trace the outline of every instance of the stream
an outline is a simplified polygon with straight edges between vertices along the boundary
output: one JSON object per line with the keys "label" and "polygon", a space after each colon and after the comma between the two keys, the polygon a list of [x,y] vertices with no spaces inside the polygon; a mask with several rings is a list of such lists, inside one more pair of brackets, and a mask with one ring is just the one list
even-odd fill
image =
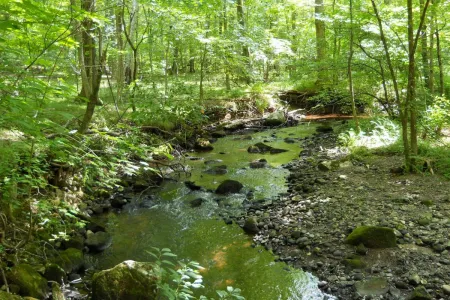
{"label": "stream", "polygon": [[[190,174],[173,174],[172,180],[166,180],[159,188],[138,195],[119,213],[110,213],[101,217],[113,237],[113,245],[102,253],[88,256],[97,269],[111,268],[125,260],[153,261],[147,251],[151,251],[151,247],[170,248],[180,259],[197,261],[206,269],[202,272],[204,288],[196,290],[197,295],[217,298],[216,290],[224,290],[228,286],[241,289],[244,297],[249,300],[298,299],[335,299],[331,296],[325,295],[317,288],[318,279],[309,273],[289,268],[284,262],[275,262],[275,256],[260,246],[254,246],[251,238],[236,224],[227,225],[224,221],[228,215],[244,215],[246,206],[253,201],[268,203],[277,201],[287,193],[286,178],[290,171],[281,167],[299,156],[300,150],[300,139],[312,134],[315,130],[315,125],[305,123],[295,127],[275,129],[249,134],[230,135],[219,139],[213,144],[214,150],[210,152],[192,152],[180,162],[189,168]],[[232,179],[240,182],[245,186],[239,194],[218,195],[213,192],[224,179]],[[247,153],[247,148],[261,141],[273,147],[289,150],[287,152],[276,154]],[[228,173],[221,175],[204,173],[216,165],[226,165]],[[251,161],[263,158],[267,160],[267,167],[253,169],[248,166]],[[193,191],[184,184],[187,179],[202,187],[201,191]],[[203,201],[199,207],[191,207],[191,201],[202,197]]]}

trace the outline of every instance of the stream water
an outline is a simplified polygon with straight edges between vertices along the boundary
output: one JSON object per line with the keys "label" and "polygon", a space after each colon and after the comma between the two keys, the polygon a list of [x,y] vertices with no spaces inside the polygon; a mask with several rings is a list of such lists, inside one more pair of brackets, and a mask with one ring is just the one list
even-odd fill
{"label": "stream water", "polygon": [[[219,215],[244,213],[243,206],[250,201],[275,201],[287,191],[285,181],[288,171],[281,166],[296,158],[301,150],[299,139],[314,133],[315,125],[303,124],[296,127],[285,128],[244,135],[232,135],[219,139],[213,145],[215,150],[205,153],[190,153],[196,160],[187,159],[181,162],[189,166],[191,173],[177,176],[163,183],[161,187],[138,197],[120,213],[111,213],[103,217],[107,225],[107,229],[113,236],[113,245],[102,253],[90,256],[96,267],[102,269],[109,268],[125,260],[152,261],[148,252],[152,247],[169,248],[178,255],[178,259],[195,260],[206,269],[202,272],[205,288],[198,289],[198,295],[217,298],[216,290],[223,289],[230,285],[241,290],[244,297],[249,300],[298,299],[334,299],[321,293],[317,286],[317,279],[310,274],[299,270],[291,270],[284,262],[275,262],[273,254],[260,247],[252,247],[252,240],[237,224],[227,225]],[[225,179],[239,180],[244,186],[242,193],[223,196],[211,192]],[[290,151],[277,154],[252,154],[247,152],[248,147],[261,141],[273,147],[285,149]],[[226,165],[229,173],[222,175],[212,175],[204,172],[215,165]],[[254,160],[263,158],[268,162],[265,168],[251,169],[248,164]],[[183,183],[187,179],[205,188],[199,191],[192,191]],[[190,201],[199,198],[205,199],[200,207],[191,207]],[[294,139],[295,143],[285,143],[285,138]],[[247,200],[249,193],[253,195],[252,200]]]}

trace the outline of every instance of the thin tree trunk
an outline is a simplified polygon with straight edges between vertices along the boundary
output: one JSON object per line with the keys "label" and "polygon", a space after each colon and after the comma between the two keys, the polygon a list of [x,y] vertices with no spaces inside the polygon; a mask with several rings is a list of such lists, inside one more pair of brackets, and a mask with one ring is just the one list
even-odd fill
{"label": "thin tree trunk", "polygon": [[436,38],[436,48],[437,56],[439,71],[439,92],[440,96],[444,96],[445,92],[444,79],[444,74],[442,56],[440,41],[440,35],[439,30],[437,24],[437,19],[435,24],[436,26],[435,36]]}
{"label": "thin tree trunk", "polygon": [[[395,98],[395,102],[399,108],[399,116],[401,120],[402,128],[402,138],[404,150],[405,164],[409,164],[410,160],[409,144],[408,137],[408,117],[405,104],[401,101],[399,91],[397,79],[390,56],[389,48],[387,42],[384,32],[382,21],[378,11],[378,9],[374,0],[371,0],[372,6],[377,19],[378,25],[380,32],[380,38],[382,42],[386,58],[386,60],[389,70],[391,78],[393,82]],[[409,165],[406,166],[409,167]]]}
{"label": "thin tree trunk", "polygon": [[429,65],[427,66],[429,71],[428,88],[431,94],[432,95],[433,95],[435,91],[434,84],[434,30],[435,32],[434,25],[434,16],[433,16],[430,23],[430,31],[429,38],[430,36],[429,47]]}
{"label": "thin tree trunk", "polygon": [[415,157],[418,152],[417,119],[417,102],[416,97],[415,61],[415,53],[417,48],[418,40],[424,24],[426,13],[430,0],[427,0],[423,7],[421,15],[420,22],[416,35],[414,37],[413,25],[414,27],[412,0],[407,0],[408,22],[408,59],[409,63],[406,105],[409,110],[410,116],[410,149],[411,153],[410,160],[407,164],[407,169],[411,172],[415,172]]}
{"label": "thin tree trunk", "polygon": [[[93,24],[92,18],[85,18],[82,22],[82,31],[79,35],[79,39],[80,47],[78,56],[81,70],[83,87],[88,99],[86,110],[79,128],[78,132],[82,134],[86,132],[92,119],[93,114],[98,101],[98,95],[104,63],[106,56],[106,50],[102,52],[101,35],[100,31],[98,36],[99,44],[98,46],[99,52],[98,56],[92,30]],[[82,0],[81,4],[81,8],[88,13],[95,13],[95,0]]]}
{"label": "thin tree trunk", "polygon": [[[116,101],[121,102],[123,86],[124,84],[124,57],[123,52],[124,48],[123,35],[123,25],[122,21],[123,17],[122,15],[123,11],[119,5],[115,10],[115,20],[116,38],[118,55],[117,58],[117,67],[115,76],[117,88],[117,92]],[[121,0],[119,0],[119,4],[121,4]]]}
{"label": "thin tree trunk", "polygon": [[204,72],[205,67],[207,52],[207,44],[205,43],[202,55],[202,57],[200,65],[200,77],[199,90],[199,94],[200,102],[202,103],[204,100],[204,90],[203,85],[204,81],[205,71]]}
{"label": "thin tree trunk", "polygon": [[[430,76],[429,71],[429,65],[428,48],[427,41],[428,43],[427,30],[425,26],[424,26],[422,31],[421,32],[421,47],[422,65],[425,87],[429,87],[429,80]],[[420,7],[422,11],[424,7],[424,0],[420,0]]]}
{"label": "thin tree trunk", "polygon": [[[241,36],[244,36],[246,32],[246,25],[244,13],[244,0],[237,0],[236,5],[237,15],[238,21],[240,28]],[[250,71],[250,54],[248,46],[244,44],[242,47],[242,56],[244,59],[246,67],[247,67],[245,73],[244,80],[247,84],[251,84]]]}
{"label": "thin tree trunk", "polygon": [[352,72],[352,60],[354,51],[353,48],[354,33],[353,32],[353,0],[350,0],[349,12],[350,14],[350,36],[349,47],[348,68],[348,72],[349,88],[351,100],[352,108],[353,119],[354,119],[356,124],[357,132],[359,132],[359,124],[357,116],[355,100],[353,81]]}
{"label": "thin tree trunk", "polygon": [[316,59],[318,66],[318,76],[316,82],[316,86],[322,87],[325,81],[326,73],[323,65],[326,58],[326,49],[327,47],[325,33],[325,21],[323,20],[325,11],[324,6],[323,0],[315,0],[315,15],[316,49]]}

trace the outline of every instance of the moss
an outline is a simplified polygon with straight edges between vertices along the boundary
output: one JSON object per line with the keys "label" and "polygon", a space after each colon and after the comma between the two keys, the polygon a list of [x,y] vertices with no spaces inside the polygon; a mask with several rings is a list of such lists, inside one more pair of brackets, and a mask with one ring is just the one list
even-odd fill
{"label": "moss", "polygon": [[5,300],[21,300],[22,298],[20,296],[11,294],[3,291],[0,291],[0,299]]}
{"label": "moss", "polygon": [[355,259],[345,259],[344,262],[345,265],[353,269],[364,269],[366,267],[366,263],[362,261],[362,260],[358,258],[353,258]]}
{"label": "moss", "polygon": [[30,296],[35,298],[42,299],[46,298],[47,294],[47,280],[42,277],[38,272],[34,270],[32,266],[27,264],[19,264],[21,265],[14,266],[8,276],[10,281],[16,284],[20,287],[20,294],[24,296]]}
{"label": "moss", "polygon": [[396,237],[394,233],[393,229],[385,227],[367,226],[360,226],[353,231],[346,239],[346,243],[357,246],[362,243],[365,246],[369,248],[388,248],[396,246]]}
{"label": "moss", "polygon": [[431,300],[432,298],[423,286],[419,286],[414,289],[414,291],[408,296],[407,300]]}
{"label": "moss", "polygon": [[84,261],[83,258],[83,254],[81,250],[73,248],[69,248],[59,254],[60,255],[56,257],[51,261],[54,263],[60,266],[64,269],[66,273],[68,273],[76,271],[82,267]]}
{"label": "moss", "polygon": [[126,261],[111,269],[105,270],[94,274],[92,286],[92,300],[118,299],[155,299],[156,297],[158,275],[159,273],[154,264],[130,261]]}

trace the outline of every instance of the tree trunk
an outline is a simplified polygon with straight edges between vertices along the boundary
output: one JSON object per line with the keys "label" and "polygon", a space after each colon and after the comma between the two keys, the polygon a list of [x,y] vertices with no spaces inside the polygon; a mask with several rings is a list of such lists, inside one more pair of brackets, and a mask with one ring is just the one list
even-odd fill
{"label": "tree trunk", "polygon": [[[246,25],[244,13],[244,0],[237,0],[236,5],[237,13],[237,17],[240,29],[240,32],[241,36],[244,36],[246,32]],[[246,67],[244,78],[244,80],[247,84],[251,84],[250,71],[250,54],[248,46],[244,44],[242,47],[242,56],[244,59]]]}
{"label": "tree trunk", "polygon": [[430,0],[427,0],[423,7],[421,15],[420,22],[416,35],[414,37],[413,25],[414,27],[412,0],[407,0],[408,22],[408,59],[409,63],[408,72],[408,78],[407,91],[406,106],[409,110],[410,118],[410,160],[406,162],[407,171],[415,172],[415,157],[418,153],[417,126],[417,105],[416,92],[415,63],[415,54],[417,47],[418,40],[424,24],[426,13]]}
{"label": "tree trunk", "polygon": [[431,94],[432,95],[433,95],[435,91],[434,86],[434,29],[434,16],[433,16],[430,23],[430,31],[429,38],[430,36],[429,45],[429,65],[427,66],[429,71],[428,88]]}
{"label": "tree trunk", "polygon": [[401,101],[399,91],[397,79],[393,66],[390,55],[389,49],[386,38],[384,34],[383,24],[376,5],[374,0],[371,0],[374,12],[376,16],[377,21],[380,32],[380,38],[382,42],[387,64],[389,69],[390,75],[393,82],[395,98],[395,102],[399,108],[399,116],[401,120],[402,130],[402,139],[404,150],[405,164],[409,163],[410,159],[409,145],[408,136],[408,115],[407,115],[405,103]]}
{"label": "tree trunk", "polygon": [[322,87],[325,81],[326,75],[326,71],[324,68],[324,61],[326,58],[326,50],[327,46],[325,34],[325,21],[323,20],[324,16],[324,5],[323,0],[315,0],[315,21],[316,43],[316,61],[318,65],[318,76],[316,82],[316,87]]}
{"label": "tree trunk", "polygon": [[352,109],[353,118],[355,121],[357,132],[359,132],[359,124],[357,116],[355,100],[353,81],[352,72],[352,60],[354,51],[353,48],[354,33],[353,32],[353,0],[350,0],[349,10],[350,18],[350,35],[349,46],[348,67],[348,72],[349,90],[351,99]]}
{"label": "tree trunk", "polygon": [[[124,82],[124,57],[123,52],[124,48],[122,22],[123,17],[122,14],[122,10],[119,5],[115,10],[115,22],[117,49],[118,53],[117,60],[117,65],[115,77],[116,81],[117,89],[117,96],[116,98],[119,103],[122,97],[122,93]],[[119,0],[119,4],[121,4],[121,0]]]}
{"label": "tree trunk", "polygon": [[435,33],[436,41],[436,48],[437,56],[439,71],[439,92],[440,96],[444,96],[445,92],[444,78],[444,74],[442,56],[440,41],[440,36],[439,29],[437,25],[437,20],[436,23],[436,29]]}
{"label": "tree trunk", "polygon": [[[428,44],[427,46],[428,39],[427,34],[427,30],[426,26],[424,26],[422,31],[421,32],[421,47],[422,65],[425,87],[429,87],[429,80],[430,76],[429,71]],[[422,11],[424,7],[424,0],[420,0],[420,7]]]}
{"label": "tree trunk", "polygon": [[[98,102],[98,95],[104,63],[106,56],[106,50],[102,54],[101,36],[100,32],[98,36],[99,44],[99,56],[96,52],[96,47],[93,35],[94,35],[93,22],[91,18],[85,18],[81,24],[81,34],[78,35],[80,47],[79,48],[78,55],[82,77],[82,82],[85,95],[88,100],[87,107],[78,132],[84,134],[88,128],[94,113],[95,107]],[[81,0],[81,9],[91,14],[95,12],[95,0]]]}

